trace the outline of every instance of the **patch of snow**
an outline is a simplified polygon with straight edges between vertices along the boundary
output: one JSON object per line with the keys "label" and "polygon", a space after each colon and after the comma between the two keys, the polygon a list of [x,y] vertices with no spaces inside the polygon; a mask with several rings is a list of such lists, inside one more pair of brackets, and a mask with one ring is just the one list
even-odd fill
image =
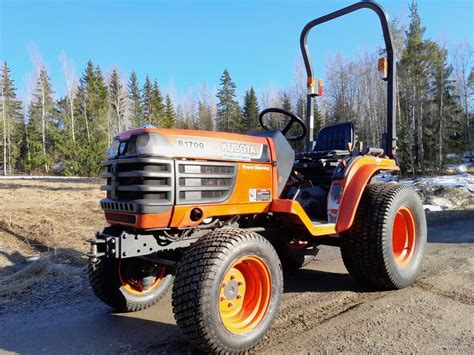
{"label": "patch of snow", "polygon": [[474,176],[468,173],[462,173],[454,175],[439,176],[431,177],[421,177],[416,180],[411,179],[401,180],[401,183],[408,185],[423,184],[430,186],[461,187],[465,187],[471,191],[473,191],[474,183]]}
{"label": "patch of snow", "polygon": [[427,212],[432,212],[439,211],[443,211],[443,208],[441,206],[437,206],[426,204],[424,204],[423,207],[426,213]]}
{"label": "patch of snow", "polygon": [[435,196],[428,196],[426,199],[427,206],[428,205],[437,206],[443,209],[450,209],[454,207],[453,203],[447,199],[443,197]]}

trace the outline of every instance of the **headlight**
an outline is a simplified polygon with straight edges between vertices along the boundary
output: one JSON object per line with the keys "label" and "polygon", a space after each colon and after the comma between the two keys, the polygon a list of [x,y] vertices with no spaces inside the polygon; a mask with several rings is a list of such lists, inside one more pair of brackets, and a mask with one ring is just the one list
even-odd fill
{"label": "headlight", "polygon": [[170,155],[169,144],[165,137],[161,134],[154,132],[150,132],[131,137],[128,146],[126,155],[151,155],[168,156]]}
{"label": "headlight", "polygon": [[114,139],[110,147],[107,152],[107,158],[110,159],[114,158],[117,156],[120,143],[118,139]]}

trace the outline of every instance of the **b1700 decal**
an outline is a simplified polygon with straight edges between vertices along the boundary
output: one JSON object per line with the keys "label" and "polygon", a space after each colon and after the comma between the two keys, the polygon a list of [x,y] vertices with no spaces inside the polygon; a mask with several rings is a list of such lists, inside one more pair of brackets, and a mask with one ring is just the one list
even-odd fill
{"label": "b1700 decal", "polygon": [[243,142],[216,138],[204,137],[169,136],[168,136],[167,137],[170,143],[176,151],[176,155],[185,157],[198,158],[223,159],[246,161],[266,162],[269,161],[268,152],[268,145],[259,143]]}

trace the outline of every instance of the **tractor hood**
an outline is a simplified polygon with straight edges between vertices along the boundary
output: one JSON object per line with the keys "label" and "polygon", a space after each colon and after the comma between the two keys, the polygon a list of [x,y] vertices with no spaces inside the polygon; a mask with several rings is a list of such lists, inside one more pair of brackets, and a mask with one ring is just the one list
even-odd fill
{"label": "tractor hood", "polygon": [[206,131],[150,128],[144,128],[123,132],[115,137],[107,153],[107,159],[124,158],[142,156],[148,156],[172,158],[236,161],[269,162],[270,156],[267,138],[248,135]]}

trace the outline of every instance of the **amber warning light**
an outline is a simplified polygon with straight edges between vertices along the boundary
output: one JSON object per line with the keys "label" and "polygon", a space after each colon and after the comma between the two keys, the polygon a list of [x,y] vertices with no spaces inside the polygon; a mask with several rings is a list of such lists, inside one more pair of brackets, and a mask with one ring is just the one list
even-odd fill
{"label": "amber warning light", "polygon": [[323,82],[322,80],[310,77],[309,76],[307,83],[308,90],[308,94],[312,96],[322,96],[323,92]]}
{"label": "amber warning light", "polygon": [[383,80],[387,80],[388,76],[388,62],[387,58],[383,57],[382,57],[378,59],[378,67],[379,77]]}

